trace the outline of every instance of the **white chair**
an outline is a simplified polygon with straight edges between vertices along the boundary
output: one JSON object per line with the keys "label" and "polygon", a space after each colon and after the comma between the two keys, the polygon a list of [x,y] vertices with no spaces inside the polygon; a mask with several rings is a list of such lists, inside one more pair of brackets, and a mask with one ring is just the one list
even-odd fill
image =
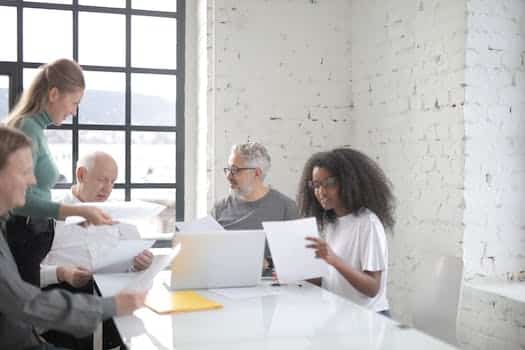
{"label": "white chair", "polygon": [[463,259],[451,256],[440,256],[428,259],[426,264],[420,269],[417,282],[421,284],[415,289],[416,295],[412,306],[413,314],[413,321],[414,327],[422,331],[453,345],[457,345],[456,328],[458,313],[458,308],[462,289],[463,271]]}

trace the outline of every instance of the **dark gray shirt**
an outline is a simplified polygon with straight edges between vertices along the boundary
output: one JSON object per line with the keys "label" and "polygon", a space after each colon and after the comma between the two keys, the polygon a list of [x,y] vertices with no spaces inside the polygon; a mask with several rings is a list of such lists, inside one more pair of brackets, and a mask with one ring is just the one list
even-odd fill
{"label": "dark gray shirt", "polygon": [[254,201],[244,201],[235,196],[230,195],[216,203],[212,211],[212,216],[227,230],[243,230],[262,229],[262,221],[276,221],[297,219],[298,215],[297,207],[294,201],[288,197],[274,189],[270,189],[266,195],[258,200]]}
{"label": "dark gray shirt", "polygon": [[[226,230],[250,230],[263,229],[262,224],[263,221],[273,221],[292,220],[298,218],[298,210],[295,202],[285,195],[274,189],[270,189],[268,193],[260,199],[255,201],[244,201],[231,194],[215,204],[211,214]],[[271,258],[270,252],[266,244],[265,251],[265,257]]]}
{"label": "dark gray shirt", "polygon": [[102,319],[114,316],[116,312],[116,308],[113,298],[102,299],[86,294],[72,294],[66,291],[57,289],[45,292],[22,280],[5,238],[5,218],[0,218],[0,349],[21,349],[41,344],[35,332],[34,328],[60,330],[78,336],[85,336],[93,332],[98,324]]}

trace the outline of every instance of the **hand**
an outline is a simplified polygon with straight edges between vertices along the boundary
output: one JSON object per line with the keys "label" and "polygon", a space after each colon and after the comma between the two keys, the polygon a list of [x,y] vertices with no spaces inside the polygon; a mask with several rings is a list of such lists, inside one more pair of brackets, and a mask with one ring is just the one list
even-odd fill
{"label": "hand", "polygon": [[121,292],[115,296],[115,300],[117,316],[127,315],[132,313],[135,310],[145,305],[144,304],[147,292],[127,292],[123,291],[125,292]]}
{"label": "hand", "polygon": [[134,257],[133,262],[132,270],[135,271],[141,271],[147,269],[151,264],[153,260],[153,255],[149,250],[145,250],[141,252],[141,253]]}
{"label": "hand", "polygon": [[58,282],[64,282],[76,288],[84,287],[92,278],[92,273],[88,270],[81,267],[77,267],[59,266],[56,271]]}
{"label": "hand", "polygon": [[96,207],[85,206],[87,207],[82,207],[82,216],[90,223],[88,224],[99,225],[110,225],[114,223],[111,217],[106,213],[100,209]]}
{"label": "hand", "polygon": [[314,237],[306,237],[305,240],[312,242],[306,245],[307,248],[311,248],[315,250],[315,254],[316,258],[320,258],[326,261],[330,265],[334,265],[339,258],[333,251],[326,241],[322,239]]}

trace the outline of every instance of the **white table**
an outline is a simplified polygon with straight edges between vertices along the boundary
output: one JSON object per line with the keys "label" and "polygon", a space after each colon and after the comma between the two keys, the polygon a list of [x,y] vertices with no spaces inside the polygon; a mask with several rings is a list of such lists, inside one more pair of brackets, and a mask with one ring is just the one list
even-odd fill
{"label": "white table", "polygon": [[[254,297],[247,299],[234,299],[206,290],[198,290],[200,294],[225,305],[222,309],[167,315],[159,315],[145,307],[136,311],[133,315],[115,318],[115,322],[122,339],[129,349],[215,349],[287,349],[398,349],[402,350],[413,349],[453,349],[452,347],[417,330],[400,327],[398,323],[372,312],[311,284],[272,287],[264,280],[258,288],[262,291],[275,290],[275,294]],[[95,275],[95,281],[103,296],[113,295],[129,281],[130,274]],[[166,276],[159,276],[155,283],[159,288]],[[168,270],[160,274],[169,274]]]}

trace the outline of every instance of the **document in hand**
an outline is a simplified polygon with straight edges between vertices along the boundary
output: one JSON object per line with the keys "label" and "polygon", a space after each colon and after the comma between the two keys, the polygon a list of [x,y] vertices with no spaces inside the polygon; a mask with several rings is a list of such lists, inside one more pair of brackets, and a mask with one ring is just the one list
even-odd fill
{"label": "document in hand", "polygon": [[[97,202],[84,202],[75,205],[90,206],[94,206],[106,212],[114,220],[135,220],[148,219],[156,216],[166,208],[160,204],[135,200],[137,201],[119,201]],[[76,224],[86,220],[76,216],[66,218],[66,224]]]}
{"label": "document in hand", "polygon": [[168,254],[155,256],[153,261],[149,268],[137,274],[137,275],[128,285],[123,288],[123,290],[140,292],[149,290],[152,287],[155,276],[161,271],[168,267],[179,252],[181,248],[181,244],[179,243],[172,248]]}
{"label": "document in hand", "polygon": [[318,231],[315,218],[307,218],[297,220],[266,222],[262,222],[274,263],[276,274],[280,282],[285,283],[312,278],[320,277],[325,275],[327,267],[325,261],[315,258],[314,250],[304,247],[309,243],[305,239],[306,236],[318,237]]}
{"label": "document in hand", "polygon": [[99,273],[111,273],[126,272],[132,265],[134,257],[146,249],[151,248],[155,241],[153,240],[119,240],[116,245],[116,246],[110,249],[94,249],[90,246],[88,247],[92,258],[92,271]]}
{"label": "document in hand", "polygon": [[211,231],[221,231],[225,229],[211,216],[210,215],[188,222],[177,222],[176,225],[178,232],[188,233],[192,232]]}
{"label": "document in hand", "polygon": [[164,289],[160,290],[156,290],[148,294],[145,304],[147,307],[160,314],[196,311],[215,309],[222,308],[223,305],[209,299],[208,299],[193,291],[184,291],[170,292]]}

